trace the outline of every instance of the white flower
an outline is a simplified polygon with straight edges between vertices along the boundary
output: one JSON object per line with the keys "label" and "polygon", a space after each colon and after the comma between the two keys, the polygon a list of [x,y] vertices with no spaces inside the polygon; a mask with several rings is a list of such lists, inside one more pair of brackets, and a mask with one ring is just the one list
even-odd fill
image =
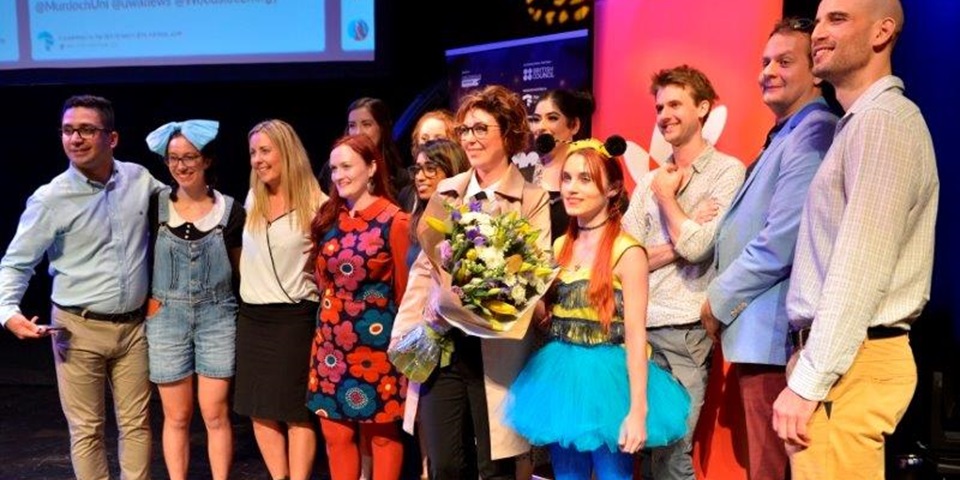
{"label": "white flower", "polygon": [[547,288],[548,285],[546,283],[543,278],[538,277],[534,279],[533,285],[537,292],[540,293],[544,292]]}
{"label": "white flower", "polygon": [[466,226],[476,223],[489,223],[489,216],[482,212],[468,212],[463,214],[459,223]]}
{"label": "white flower", "polygon": [[493,237],[496,233],[496,229],[493,225],[488,222],[479,225],[478,228],[480,234],[489,239]]}
{"label": "white flower", "polygon": [[505,261],[503,257],[502,251],[491,246],[477,247],[478,256],[490,270],[502,269],[505,265]]}
{"label": "white flower", "polygon": [[510,295],[515,304],[520,306],[524,305],[527,298],[526,294],[526,290],[525,285],[519,284],[511,288]]}

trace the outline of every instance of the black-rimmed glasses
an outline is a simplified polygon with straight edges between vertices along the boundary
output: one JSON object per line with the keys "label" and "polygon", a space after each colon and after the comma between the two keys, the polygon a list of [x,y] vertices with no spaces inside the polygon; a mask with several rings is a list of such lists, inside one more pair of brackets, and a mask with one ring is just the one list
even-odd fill
{"label": "black-rimmed glasses", "polygon": [[439,172],[443,172],[442,168],[434,163],[430,162],[422,164],[415,164],[408,167],[407,168],[411,178],[416,176],[421,171],[425,177],[431,179],[436,177]]}
{"label": "black-rimmed glasses", "polygon": [[477,139],[482,139],[487,136],[490,128],[499,128],[499,125],[490,125],[479,123],[471,126],[463,125],[458,125],[454,130],[455,135],[459,138],[464,138],[468,133],[472,132]]}
{"label": "black-rimmed glasses", "polygon": [[192,167],[196,166],[203,157],[201,155],[193,154],[188,154],[181,157],[173,156],[167,156],[164,160],[167,165],[173,165],[179,162],[180,163],[187,167]]}
{"label": "black-rimmed glasses", "polygon": [[75,133],[79,134],[82,139],[91,139],[99,132],[107,132],[111,131],[110,129],[97,127],[88,125],[84,125],[77,128],[70,126],[61,126],[58,130],[62,137],[69,138]]}

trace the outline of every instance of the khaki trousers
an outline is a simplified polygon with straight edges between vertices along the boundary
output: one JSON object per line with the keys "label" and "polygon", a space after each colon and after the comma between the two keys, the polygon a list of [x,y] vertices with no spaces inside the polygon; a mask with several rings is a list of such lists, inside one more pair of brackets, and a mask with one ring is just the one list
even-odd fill
{"label": "khaki trousers", "polygon": [[67,329],[54,335],[53,348],[61,405],[68,424],[71,442],[71,459],[77,480],[110,480],[104,441],[105,411],[105,385],[110,383],[119,432],[119,460],[122,479],[137,480],[149,479],[151,442],[149,419],[149,402],[151,391],[148,375],[147,345],[143,323],[119,323],[85,319],[54,307],[51,316],[53,323]]}
{"label": "khaki trousers", "polygon": [[884,479],[884,436],[892,433],[904,414],[912,398],[917,381],[916,368],[908,336],[903,335],[897,337],[864,341],[850,368],[831,389],[826,399],[816,409],[808,425],[811,442],[809,447],[792,454],[790,460],[793,480],[854,479]]}

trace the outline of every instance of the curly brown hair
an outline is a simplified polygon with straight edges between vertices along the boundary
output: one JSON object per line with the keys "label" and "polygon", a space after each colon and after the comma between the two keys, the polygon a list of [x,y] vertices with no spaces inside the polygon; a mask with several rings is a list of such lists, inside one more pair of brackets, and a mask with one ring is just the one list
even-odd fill
{"label": "curly brown hair", "polygon": [[527,120],[527,110],[519,95],[512,91],[500,85],[491,85],[479,90],[471,91],[462,98],[456,115],[457,122],[462,123],[468,112],[475,109],[479,109],[492,115],[496,120],[500,129],[504,144],[504,148],[508,159],[525,149],[531,133]]}

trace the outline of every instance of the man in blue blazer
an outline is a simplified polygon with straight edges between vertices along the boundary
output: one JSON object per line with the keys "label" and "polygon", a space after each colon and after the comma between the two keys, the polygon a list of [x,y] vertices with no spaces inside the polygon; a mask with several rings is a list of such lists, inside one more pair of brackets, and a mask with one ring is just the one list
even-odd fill
{"label": "man in blue blazer", "polygon": [[784,480],[788,462],[784,445],[772,427],[772,406],[778,394],[786,385],[785,366],[791,350],[785,304],[801,213],[810,183],[832,141],[837,119],[821,96],[820,81],[813,76],[810,37],[813,25],[809,20],[786,19],[776,25],[766,44],[759,82],[764,102],[776,116],[776,122],[759,157],[748,171],[748,176],[718,228],[715,249],[715,263],[719,274],[708,286],[708,299],[702,306],[701,319],[709,335],[721,339],[724,359],[734,363],[743,401],[747,433],[748,471],[750,479]]}

